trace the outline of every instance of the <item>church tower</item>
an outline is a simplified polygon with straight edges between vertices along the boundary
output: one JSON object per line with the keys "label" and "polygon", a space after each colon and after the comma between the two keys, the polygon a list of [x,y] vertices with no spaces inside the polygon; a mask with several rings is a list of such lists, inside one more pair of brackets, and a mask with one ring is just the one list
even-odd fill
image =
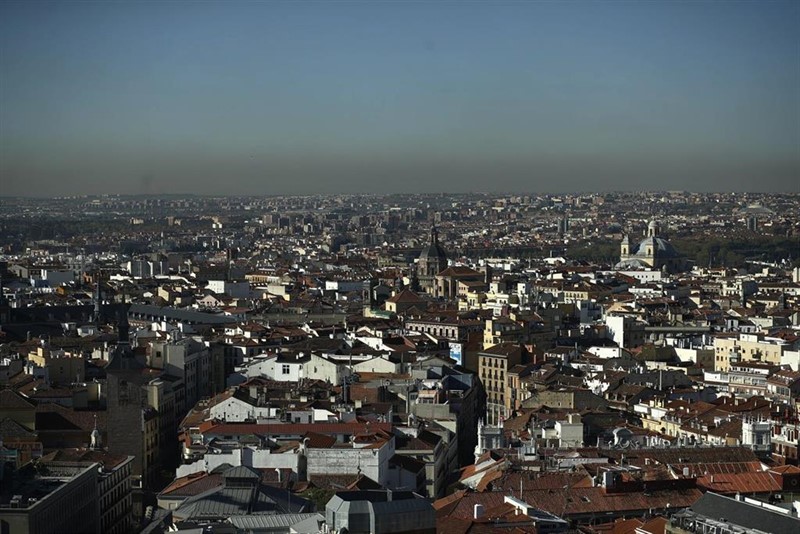
{"label": "church tower", "polygon": [[430,235],[428,246],[421,253],[418,261],[416,271],[418,282],[420,289],[430,294],[433,294],[435,285],[435,276],[442,271],[447,268],[448,262],[446,253],[440,244],[438,238],[438,232],[434,224],[432,225]]}
{"label": "church tower", "polygon": [[147,393],[144,387],[151,378],[145,371],[145,365],[136,358],[129,341],[128,304],[122,303],[114,306],[118,331],[118,341],[111,354],[109,362],[106,367],[107,379],[107,411],[114,416],[108,418],[107,427],[108,450],[113,454],[135,456],[132,465],[132,474],[134,478],[141,479],[143,487],[148,487],[152,481],[155,470],[154,461],[147,454],[147,440],[152,439],[146,432]]}
{"label": "church tower", "polygon": [[623,238],[620,249],[620,257],[621,261],[628,259],[630,252],[630,247],[629,238],[627,234]]}

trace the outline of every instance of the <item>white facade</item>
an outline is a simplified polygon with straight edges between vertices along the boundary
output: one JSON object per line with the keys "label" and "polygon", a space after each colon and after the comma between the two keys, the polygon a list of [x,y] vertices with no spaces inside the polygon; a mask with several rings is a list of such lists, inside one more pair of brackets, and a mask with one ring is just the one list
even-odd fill
{"label": "white facade", "polygon": [[555,426],[556,433],[559,440],[559,446],[563,448],[578,447],[583,447],[583,432],[584,426],[578,414],[569,414],[567,421],[556,421]]}
{"label": "white facade", "polygon": [[278,454],[272,454],[269,449],[261,449],[250,447],[244,447],[225,451],[208,451],[203,458],[191,464],[180,465],[175,473],[177,478],[200,472],[210,472],[225,463],[235,467],[242,465],[259,469],[275,468],[280,469],[290,469],[296,474],[301,466],[300,462],[301,454],[294,452],[289,452]]}
{"label": "white facade", "polygon": [[619,346],[625,348],[629,348],[643,344],[644,340],[644,324],[631,317],[611,315],[605,317],[605,322],[607,327],[608,337],[614,341]]}
{"label": "white facade", "polygon": [[313,418],[315,423],[323,423],[334,422],[339,420],[339,416],[335,413],[328,410],[315,408],[313,410]]}
{"label": "white facade", "polygon": [[334,384],[341,384],[343,377],[350,375],[350,370],[345,364],[337,363],[317,354],[312,353],[309,360],[303,364],[303,376],[310,379],[321,380]]}
{"label": "white facade", "polygon": [[660,281],[662,278],[662,272],[659,268],[654,270],[645,270],[621,271],[617,271],[621,274],[629,277],[634,278],[643,283]]}
{"label": "white facade", "polygon": [[274,369],[274,365],[273,361],[277,358],[273,355],[265,356],[256,356],[244,366],[235,370],[240,371],[248,378],[265,377],[270,376]]}
{"label": "white facade", "polygon": [[264,375],[276,381],[281,381],[298,382],[303,376],[303,362],[295,361],[282,360],[275,358],[268,361],[266,366],[267,371]]}
{"label": "white facade", "polygon": [[766,454],[771,450],[772,424],[769,420],[755,420],[746,418],[742,424],[742,445],[752,448],[754,452]]}
{"label": "white facade", "polygon": [[255,406],[235,397],[231,397],[220,402],[209,408],[210,419],[216,419],[230,423],[240,422],[244,422],[248,420],[256,420],[260,418],[265,418],[276,417],[278,412],[278,407]]}
{"label": "white facade", "polygon": [[244,366],[236,369],[238,372],[242,372],[247,378],[266,377],[272,380],[284,382],[298,382],[301,378],[305,378],[305,365],[308,361],[307,359],[299,360],[290,360],[279,357],[275,355],[256,356]]}
{"label": "white facade", "polygon": [[366,361],[357,363],[353,365],[353,370],[356,372],[389,373],[400,373],[399,364],[389,361],[387,357],[379,356]]}
{"label": "white facade", "polygon": [[389,482],[389,460],[395,454],[394,443],[394,438],[390,438],[381,446],[373,445],[368,448],[343,447],[339,448],[307,448],[307,470],[309,475],[318,474],[353,474],[360,472],[366,476],[384,486]]}
{"label": "white facade", "polygon": [[781,356],[780,365],[789,365],[794,372],[800,370],[800,351],[785,351]]}

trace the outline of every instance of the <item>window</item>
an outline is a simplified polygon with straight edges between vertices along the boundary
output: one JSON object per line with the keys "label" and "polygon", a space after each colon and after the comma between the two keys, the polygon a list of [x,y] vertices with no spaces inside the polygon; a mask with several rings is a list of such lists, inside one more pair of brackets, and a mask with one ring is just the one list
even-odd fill
{"label": "window", "polygon": [[282,373],[283,375],[287,375],[290,374],[290,365],[288,364],[283,364],[282,367]]}

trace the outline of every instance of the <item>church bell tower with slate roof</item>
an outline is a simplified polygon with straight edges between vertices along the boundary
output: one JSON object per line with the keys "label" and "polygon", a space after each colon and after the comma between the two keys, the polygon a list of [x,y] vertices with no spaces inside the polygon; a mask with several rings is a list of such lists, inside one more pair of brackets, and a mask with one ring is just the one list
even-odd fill
{"label": "church bell tower with slate roof", "polygon": [[435,288],[435,276],[442,271],[447,268],[448,264],[447,254],[439,242],[436,226],[432,224],[431,228],[429,242],[427,248],[423,249],[418,260],[416,271],[416,276],[420,289],[432,295]]}

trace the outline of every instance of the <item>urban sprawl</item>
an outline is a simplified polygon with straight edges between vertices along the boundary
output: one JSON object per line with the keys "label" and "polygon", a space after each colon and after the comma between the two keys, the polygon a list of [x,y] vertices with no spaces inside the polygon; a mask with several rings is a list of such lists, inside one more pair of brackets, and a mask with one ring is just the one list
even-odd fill
{"label": "urban sprawl", "polygon": [[0,533],[163,533],[167,532],[235,534],[390,533],[790,533],[800,533],[800,420],[800,194],[665,192],[552,195],[446,194],[224,197],[91,195],[48,199],[0,197]]}

